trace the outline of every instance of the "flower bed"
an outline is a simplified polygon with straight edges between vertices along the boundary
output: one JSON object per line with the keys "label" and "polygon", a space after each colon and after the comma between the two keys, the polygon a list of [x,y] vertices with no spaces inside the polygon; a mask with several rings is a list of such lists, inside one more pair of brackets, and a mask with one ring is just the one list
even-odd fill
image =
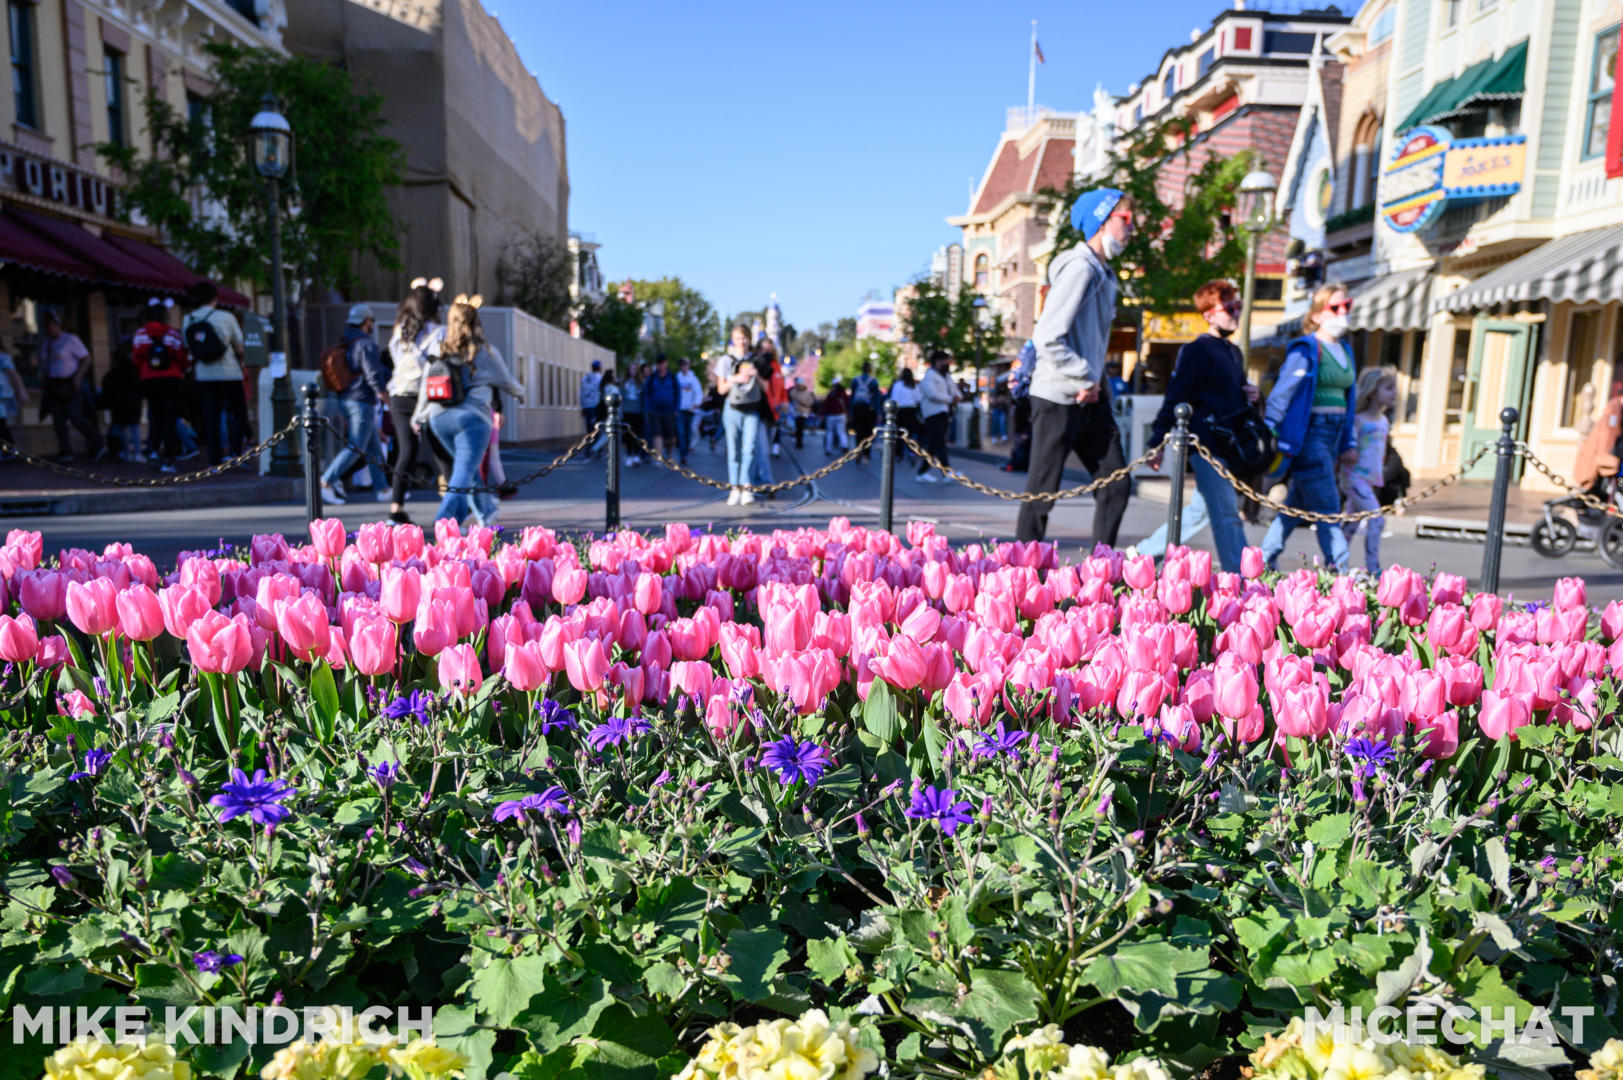
{"label": "flower bed", "polygon": [[[1475,1009],[1445,1050],[1492,1073],[1520,1077],[1571,1068],[1617,1033],[1623,749],[1616,718],[1623,604],[1591,612],[1580,580],[1558,582],[1552,605],[1508,605],[1452,576],[1391,569],[1377,581],[1312,573],[1216,575],[1206,554],[1174,548],[1163,568],[1104,550],[1068,563],[1046,544],[954,547],[922,525],[896,537],[833,520],[826,529],[739,536],[629,533],[573,544],[535,527],[517,537],[317,522],[306,545],[257,536],[247,551],[187,555],[169,575],[126,545],[45,559],[40,535],[11,532],[0,553],[0,709],[7,727],[0,822],[0,983],[9,1005],[434,1007],[432,1061],[472,1077],[755,1075],[726,1056],[733,1042],[786,1055],[775,1076],[855,1076],[870,1063],[898,1076],[1039,1075],[1004,1054],[1013,1045],[1081,1076],[1237,1075],[1242,1067],[1297,1080],[1425,1073],[1421,1059],[1377,1055],[1349,1073],[1279,1043],[1309,1008]],[[195,1075],[259,1074],[275,1050],[238,1039],[181,1050]],[[1480,1014],[1585,1009],[1582,1025],[1556,1011],[1556,1046],[1515,1045]],[[311,1052],[278,1067],[308,1080],[405,1066]],[[36,1036],[5,1067],[32,1077],[55,1044]]]}

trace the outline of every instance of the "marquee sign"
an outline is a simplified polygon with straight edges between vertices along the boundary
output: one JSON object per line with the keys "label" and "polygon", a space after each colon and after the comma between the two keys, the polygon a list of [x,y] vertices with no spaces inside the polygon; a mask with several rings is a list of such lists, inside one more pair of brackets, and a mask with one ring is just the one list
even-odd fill
{"label": "marquee sign", "polygon": [[66,208],[105,217],[115,213],[116,191],[109,182],[93,173],[31,152],[15,144],[0,142],[0,191],[26,195]]}
{"label": "marquee sign", "polygon": [[1413,233],[1432,223],[1446,204],[1513,194],[1519,190],[1526,163],[1526,135],[1517,135],[1456,139],[1443,127],[1424,125],[1407,130],[1395,148],[1382,178],[1380,215],[1394,232]]}

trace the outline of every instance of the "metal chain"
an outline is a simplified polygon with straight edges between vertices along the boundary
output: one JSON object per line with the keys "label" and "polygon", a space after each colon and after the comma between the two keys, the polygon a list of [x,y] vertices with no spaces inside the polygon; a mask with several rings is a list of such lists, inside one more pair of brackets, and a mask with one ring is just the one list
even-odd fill
{"label": "metal chain", "polygon": [[[522,487],[547,475],[566,464],[581,452],[592,445],[604,426],[600,423],[596,425],[559,457],[514,481],[508,481],[505,485],[447,486],[442,490],[441,494],[498,494],[502,487]],[[385,461],[378,460],[352,441],[333,419],[323,416],[321,420],[335,436],[342,443],[369,466],[378,468],[387,476],[396,477],[404,475],[410,480],[413,475],[393,468]]]}
{"label": "metal chain", "polygon": [[71,478],[105,486],[136,489],[169,487],[201,481],[223,474],[251,461],[288,438],[302,426],[303,417],[294,417],[287,426],[271,435],[265,442],[206,469],[187,473],[144,478],[129,478],[94,473],[62,464],[27,452],[8,442],[0,441],[0,459],[11,457],[56,474]]}
{"label": "metal chain", "polygon": [[703,475],[655,451],[636,433],[626,429],[624,435],[651,459],[688,479],[722,490],[731,490],[737,488],[757,494],[773,493],[812,483],[829,475],[855,460],[861,454],[870,448],[879,435],[878,430],[867,436],[839,458],[812,472],[792,479],[765,485],[747,484],[735,485]]}
{"label": "metal chain", "polygon": [[980,483],[938,461],[906,432],[899,432],[900,439],[924,461],[958,483],[975,491],[1001,499],[1026,503],[1053,502],[1090,493],[1126,478],[1136,469],[1148,463],[1159,448],[1159,443],[1147,450],[1138,458],[1107,474],[1082,485],[1053,492],[1015,492]]}
{"label": "metal chain", "polygon": [[1623,518],[1623,510],[1613,503],[1599,498],[1581,489],[1556,472],[1533,453],[1529,444],[1520,440],[1516,445],[1516,449],[1533,468],[1588,508],[1615,518]]}
{"label": "metal chain", "polygon": [[1291,506],[1268,497],[1237,478],[1219,459],[1204,446],[1195,434],[1189,433],[1187,437],[1192,448],[1211,465],[1216,472],[1239,493],[1260,504],[1304,523],[1321,523],[1344,524],[1363,522],[1404,510],[1454,484],[1494,448],[1492,444],[1484,445],[1469,459],[1460,465],[1456,472],[1437,481],[1415,494],[1402,497],[1388,505],[1369,510],[1332,513],[1317,512]]}

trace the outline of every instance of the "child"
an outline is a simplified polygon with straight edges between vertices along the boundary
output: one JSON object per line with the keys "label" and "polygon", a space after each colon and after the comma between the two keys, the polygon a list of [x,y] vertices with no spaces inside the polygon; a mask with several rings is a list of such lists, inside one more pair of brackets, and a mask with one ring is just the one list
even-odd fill
{"label": "child", "polygon": [[[1356,386],[1354,423],[1357,457],[1353,463],[1342,467],[1342,486],[1345,493],[1344,510],[1349,512],[1375,509],[1381,505],[1374,490],[1386,486],[1385,463],[1390,429],[1389,414],[1397,398],[1396,370],[1392,367],[1369,368],[1359,375]],[[1379,551],[1384,528],[1384,517],[1377,517],[1361,523],[1348,523],[1344,529],[1349,542],[1362,524],[1366,531],[1366,566],[1371,574],[1382,572]]]}
{"label": "child", "polygon": [[29,404],[29,394],[9,353],[0,348],[0,439],[7,443],[15,442],[9,424],[14,421],[20,422],[23,408]]}

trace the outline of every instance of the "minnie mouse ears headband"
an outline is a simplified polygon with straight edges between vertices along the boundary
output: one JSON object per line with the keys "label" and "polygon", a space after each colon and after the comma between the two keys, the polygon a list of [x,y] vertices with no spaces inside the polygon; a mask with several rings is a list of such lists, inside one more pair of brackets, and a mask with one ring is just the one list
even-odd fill
{"label": "minnie mouse ears headband", "polygon": [[444,284],[443,279],[439,277],[435,277],[431,279],[423,277],[417,277],[411,283],[410,288],[414,289],[425,286],[433,292],[437,294],[443,289]]}
{"label": "minnie mouse ears headband", "polygon": [[470,296],[466,294],[458,294],[453,302],[453,306],[458,305],[465,305],[477,310],[482,306],[483,300],[481,294],[474,294]]}

